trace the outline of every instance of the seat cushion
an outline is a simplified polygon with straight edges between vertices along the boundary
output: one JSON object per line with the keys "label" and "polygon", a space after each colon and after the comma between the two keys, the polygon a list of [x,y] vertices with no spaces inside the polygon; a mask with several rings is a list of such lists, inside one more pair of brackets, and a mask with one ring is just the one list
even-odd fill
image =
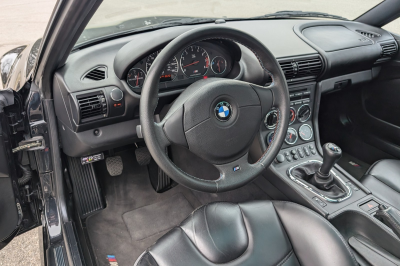
{"label": "seat cushion", "polygon": [[373,164],[360,181],[366,187],[377,197],[385,201],[391,205],[399,209],[400,207],[400,161],[392,159],[386,159],[377,162]]}
{"label": "seat cushion", "polygon": [[138,258],[135,265],[140,266],[157,266],[216,265],[220,264],[229,265],[283,265],[287,266],[308,265],[323,265],[327,266],[340,265],[344,266],[357,264],[346,242],[333,226],[323,218],[314,212],[299,205],[288,202],[255,201],[246,203],[235,204],[226,202],[209,204],[201,207],[195,211],[184,221],[161,238]]}

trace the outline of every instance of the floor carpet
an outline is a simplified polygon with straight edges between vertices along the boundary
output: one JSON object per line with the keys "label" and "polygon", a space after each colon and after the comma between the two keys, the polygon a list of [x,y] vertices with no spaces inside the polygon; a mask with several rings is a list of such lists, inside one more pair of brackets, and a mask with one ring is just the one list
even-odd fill
{"label": "floor carpet", "polygon": [[89,237],[98,265],[109,265],[106,255],[114,255],[119,265],[133,265],[142,252],[173,227],[179,224],[194,210],[204,204],[217,201],[243,202],[253,200],[271,199],[266,193],[253,183],[233,191],[218,194],[193,191],[179,185],[163,193],[156,193],[151,186],[148,175],[147,167],[138,165],[133,150],[128,150],[115,154],[121,156],[124,164],[123,173],[119,176],[109,176],[104,161],[95,164],[95,169],[107,202],[107,207],[103,210],[88,218],[86,222]]}

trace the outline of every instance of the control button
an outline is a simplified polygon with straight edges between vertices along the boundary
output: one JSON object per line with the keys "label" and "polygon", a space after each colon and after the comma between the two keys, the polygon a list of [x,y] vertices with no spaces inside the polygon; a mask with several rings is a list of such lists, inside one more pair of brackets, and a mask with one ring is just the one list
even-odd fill
{"label": "control button", "polygon": [[307,91],[303,92],[303,95],[310,95],[312,93],[310,91]]}
{"label": "control button", "polygon": [[281,163],[285,161],[285,158],[282,154],[278,154],[277,158],[276,156],[276,161],[277,163]]}
{"label": "control button", "polygon": [[286,156],[289,156],[290,155],[289,152],[285,151],[287,152],[284,152],[285,157]]}
{"label": "control button", "polygon": [[294,155],[296,155],[296,150],[291,150],[291,154]]}
{"label": "control button", "polygon": [[297,148],[297,153],[301,153],[301,149],[299,148]]}
{"label": "control button", "polygon": [[314,150],[314,147],[311,145],[310,145],[307,147],[311,150]]}
{"label": "control button", "polygon": [[302,101],[295,101],[294,103],[295,105],[299,105],[302,104]]}
{"label": "control button", "polygon": [[321,207],[325,207],[327,204],[319,198],[316,196],[312,198],[314,199],[313,200],[317,202]]}
{"label": "control button", "polygon": [[294,106],[294,102],[290,102],[290,106]]}
{"label": "control button", "polygon": [[311,152],[314,156],[316,153],[316,151],[315,150],[311,150]]}
{"label": "control button", "polygon": [[295,94],[293,93],[291,94],[289,94],[290,99],[291,98],[295,96]]}
{"label": "control button", "polygon": [[300,158],[304,158],[304,153],[303,152],[299,152],[299,154]]}
{"label": "control button", "polygon": [[310,152],[307,150],[305,150],[305,152],[306,156],[310,156]]}
{"label": "control button", "polygon": [[303,148],[304,152],[309,152],[309,151],[305,145]]}
{"label": "control button", "polygon": [[293,159],[289,156],[286,156],[286,160],[289,162],[293,161],[291,160]]}
{"label": "control button", "polygon": [[372,200],[368,201],[368,202],[361,205],[360,206],[361,209],[365,211],[370,213],[378,209],[379,205],[378,203],[373,200]]}
{"label": "control button", "polygon": [[301,92],[297,93],[295,93],[294,96],[302,96],[304,94]]}
{"label": "control button", "polygon": [[304,104],[309,103],[311,101],[308,99],[306,99],[301,102]]}
{"label": "control button", "polygon": [[123,93],[119,88],[115,88],[111,91],[110,96],[112,100],[117,102],[122,100],[123,98]]}
{"label": "control button", "polygon": [[293,155],[293,159],[296,160],[300,159],[299,158],[298,155]]}

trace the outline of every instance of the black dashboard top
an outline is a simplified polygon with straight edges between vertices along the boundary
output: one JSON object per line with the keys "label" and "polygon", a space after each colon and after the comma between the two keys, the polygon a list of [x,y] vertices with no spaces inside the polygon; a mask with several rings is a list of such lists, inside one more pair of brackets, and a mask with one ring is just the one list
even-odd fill
{"label": "black dashboard top", "polygon": [[[62,129],[60,137],[80,143],[63,152],[75,156],[104,149],[107,141],[107,147],[117,146],[119,132],[112,130],[116,136],[107,136],[108,140],[101,140],[105,135],[97,136],[98,140],[93,139],[92,129],[119,125],[134,120],[138,123],[141,86],[150,67],[159,50],[180,34],[202,25],[184,25],[139,33],[97,44],[72,53],[64,66],[57,70],[54,77],[53,90],[57,118]],[[387,31],[357,22],[302,19],[275,19],[271,20],[231,21],[221,25],[244,31],[258,39],[273,53],[280,63],[289,84],[298,84],[302,82],[314,82],[361,71],[370,70],[377,64],[390,60],[393,49],[397,52],[397,43]],[[205,40],[194,44],[175,55],[165,68],[160,80],[160,105],[168,104],[187,86],[201,78],[213,77],[234,78],[260,85],[268,84],[268,77],[262,69],[255,55],[247,48],[230,40]],[[92,110],[82,112],[88,102],[95,115],[90,118]],[[121,101],[114,101],[113,92],[124,97]]]}

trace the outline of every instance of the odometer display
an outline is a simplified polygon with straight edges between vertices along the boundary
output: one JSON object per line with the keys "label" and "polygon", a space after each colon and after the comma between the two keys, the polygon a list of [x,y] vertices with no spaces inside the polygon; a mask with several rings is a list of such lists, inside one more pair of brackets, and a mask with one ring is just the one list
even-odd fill
{"label": "odometer display", "polygon": [[180,62],[182,71],[184,72],[186,76],[191,77],[199,76],[203,76],[207,73],[209,66],[210,61],[208,53],[202,48],[198,46],[193,45],[186,48],[183,52],[181,56]]}
{"label": "odometer display", "polygon": [[[179,69],[177,58],[174,56],[168,63],[161,74],[160,78],[160,82],[172,81],[176,78],[178,71],[178,67]],[[151,54],[147,57],[146,64],[146,72],[148,72],[153,62],[160,52],[161,51],[158,51]]]}
{"label": "odometer display", "polygon": [[145,80],[146,75],[144,71],[141,69],[137,68],[134,68],[130,69],[127,75],[127,82],[130,87],[135,88],[141,88]]}

